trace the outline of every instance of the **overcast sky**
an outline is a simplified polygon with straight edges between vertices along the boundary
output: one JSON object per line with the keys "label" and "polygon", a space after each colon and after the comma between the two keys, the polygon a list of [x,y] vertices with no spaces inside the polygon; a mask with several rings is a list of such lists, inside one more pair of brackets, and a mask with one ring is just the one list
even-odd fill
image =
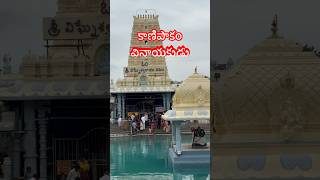
{"label": "overcast sky", "polygon": [[[212,3],[213,39],[213,59],[222,62],[230,57],[236,59],[245,54],[247,50],[270,35],[270,25],[274,14],[277,13],[279,18],[279,33],[285,37],[299,42],[311,44],[320,50],[320,43],[319,39],[320,35],[320,0],[215,0],[210,3]],[[162,0],[158,1],[148,0],[111,0],[111,78],[116,79],[123,76],[122,67],[127,65],[130,36],[133,18],[137,9],[144,8],[155,8],[160,15],[159,19],[161,28],[167,30],[174,28],[181,31],[185,37],[182,43],[191,48],[191,56],[188,58],[179,58],[171,59],[167,58],[167,62],[170,76],[173,80],[181,80],[188,76],[193,70],[196,65],[201,73],[208,75],[209,69],[209,15],[209,0]],[[30,50],[38,54],[45,54],[44,42],[42,39],[42,17],[54,16],[56,11],[56,0],[30,0],[26,1],[14,0],[0,1],[0,58],[2,58],[4,53],[10,53],[13,57],[14,64],[18,64],[23,56]]]}
{"label": "overcast sky", "polygon": [[213,45],[213,59],[219,62],[225,62],[230,57],[236,60],[237,59],[246,53],[246,51],[265,38],[271,35],[271,25],[274,14],[278,13],[279,34],[284,36],[286,38],[302,43],[306,43],[314,45],[317,49],[320,49],[320,0],[215,0],[213,4],[213,36],[214,40]]}
{"label": "overcast sky", "polygon": [[[167,31],[174,29],[183,33],[184,39],[178,43],[189,47],[191,52],[190,57],[174,57],[166,58],[167,66],[169,71],[169,75],[172,80],[184,80],[185,78],[193,73],[195,66],[198,66],[198,71],[205,75],[209,75],[210,69],[210,0],[161,0],[157,1],[151,0],[111,0],[111,15],[110,19],[111,27],[111,36],[110,40],[111,48],[111,60],[110,64],[111,68],[111,79],[116,80],[123,77],[123,67],[128,65],[128,58],[133,21],[133,17],[138,9],[155,9],[159,15],[160,28]],[[164,45],[169,45],[169,41],[164,41]],[[170,43],[177,47],[177,43]]]}
{"label": "overcast sky", "polygon": [[0,3],[0,60],[5,53],[9,53],[13,58],[13,63],[16,65],[20,63],[22,56],[26,54],[30,50],[40,55],[45,54],[44,42],[42,39],[42,17],[54,16],[56,11],[56,0],[22,0],[2,0]]}

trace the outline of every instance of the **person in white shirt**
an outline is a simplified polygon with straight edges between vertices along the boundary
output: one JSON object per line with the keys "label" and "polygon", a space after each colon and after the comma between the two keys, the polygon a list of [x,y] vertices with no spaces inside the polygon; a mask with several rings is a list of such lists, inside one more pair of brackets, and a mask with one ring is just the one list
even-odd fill
{"label": "person in white shirt", "polygon": [[145,128],[145,120],[146,122],[145,117],[144,115],[142,118],[141,116],[141,121],[140,130],[144,130]]}
{"label": "person in white shirt", "polygon": [[103,176],[102,177],[101,176],[99,180],[109,180],[109,177],[108,172],[105,172]]}
{"label": "person in white shirt", "polygon": [[38,180],[38,178],[37,174],[35,174],[28,180]]}
{"label": "person in white shirt", "polygon": [[121,122],[122,120],[120,116],[118,119],[118,125],[119,129],[121,126]]}
{"label": "person in white shirt", "polygon": [[148,121],[148,113],[145,113],[144,117],[145,115],[145,121]]}
{"label": "person in white shirt", "polygon": [[67,177],[67,180],[80,180],[80,172],[79,171],[80,167],[81,166],[77,165],[72,169],[71,169]]}
{"label": "person in white shirt", "polygon": [[133,113],[131,116],[131,120],[134,121],[135,119],[135,115]]}
{"label": "person in white shirt", "polygon": [[26,169],[26,170],[24,174],[24,180],[28,180],[32,178],[32,173],[31,168],[29,165]]}

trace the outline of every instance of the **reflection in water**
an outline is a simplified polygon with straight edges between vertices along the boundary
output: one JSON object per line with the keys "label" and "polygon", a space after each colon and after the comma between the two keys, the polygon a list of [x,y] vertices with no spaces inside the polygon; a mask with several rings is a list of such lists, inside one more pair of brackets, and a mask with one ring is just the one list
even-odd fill
{"label": "reflection in water", "polygon": [[[141,136],[137,137],[127,137],[115,138],[111,139],[111,158],[111,179],[118,180],[129,180],[133,179],[142,180],[152,179],[157,180],[169,180],[173,179],[182,180],[204,180],[209,179],[208,175],[209,171],[205,174],[195,174],[198,172],[191,172],[186,174],[172,173],[172,170],[169,165],[168,156],[168,149],[170,145],[171,141],[171,136]],[[186,143],[191,143],[191,136],[183,136],[182,140]]]}

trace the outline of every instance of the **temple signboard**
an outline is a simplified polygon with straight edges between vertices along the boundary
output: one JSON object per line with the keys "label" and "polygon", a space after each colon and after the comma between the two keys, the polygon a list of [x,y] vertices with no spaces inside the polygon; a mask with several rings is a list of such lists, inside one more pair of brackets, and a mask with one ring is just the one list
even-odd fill
{"label": "temple signboard", "polygon": [[124,73],[125,77],[129,76],[129,74],[134,75],[132,74],[137,74],[146,73],[150,75],[151,74],[164,75],[166,71],[166,68],[163,66],[151,66],[153,67],[149,66],[151,67],[124,67]]}
{"label": "temple signboard", "polygon": [[103,34],[107,33],[109,26],[108,19],[104,16],[87,16],[83,17],[47,17],[43,19],[43,40],[55,40],[62,39],[60,40],[85,39],[94,39],[98,37]]}

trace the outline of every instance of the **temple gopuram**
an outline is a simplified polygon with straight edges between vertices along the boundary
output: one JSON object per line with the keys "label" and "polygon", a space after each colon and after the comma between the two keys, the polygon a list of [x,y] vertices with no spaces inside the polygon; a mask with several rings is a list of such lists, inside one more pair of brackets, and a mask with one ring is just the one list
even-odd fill
{"label": "temple gopuram", "polygon": [[[114,108],[112,116],[115,119],[121,117],[122,119],[126,119],[133,113],[139,116],[145,112],[153,114],[159,112],[163,112],[171,108],[171,99],[176,87],[172,82],[169,76],[165,60],[165,57],[160,57],[146,56],[148,57],[139,56],[135,57],[128,55],[128,66],[123,68],[124,78],[116,82],[110,92],[114,99]],[[137,13],[133,18],[133,26],[131,36],[131,43],[130,48],[135,47],[141,48],[146,47],[154,47],[163,45],[162,41],[154,41],[150,42],[146,41],[139,41],[137,37],[137,32],[149,32],[154,29],[158,31],[160,30],[159,20],[158,19],[159,15],[156,14],[155,10],[149,9],[147,10],[138,10]]]}
{"label": "temple gopuram", "polygon": [[82,159],[90,164],[88,171],[89,179],[97,179],[103,175],[105,171],[109,169],[108,123],[109,115],[106,103],[108,82],[107,77],[109,57],[108,52],[109,21],[106,2],[99,0],[58,0],[56,16],[43,18],[43,37],[46,54],[40,56],[29,51],[23,58],[19,74],[8,74],[0,76],[0,145],[1,175],[3,179],[23,178],[26,172],[30,175],[38,174],[41,180],[64,178],[73,166]]}
{"label": "temple gopuram", "polygon": [[213,143],[212,174],[214,179],[219,180],[239,179],[243,180],[260,179],[266,180],[291,179],[301,180],[308,179],[319,179],[320,175],[319,167],[320,163],[320,123],[319,119],[320,95],[320,59],[313,50],[309,50],[299,43],[285,38],[278,33],[277,16],[275,16],[272,26],[272,34],[249,50],[220,80],[218,84],[214,85],[214,127],[216,131],[213,135]]}

